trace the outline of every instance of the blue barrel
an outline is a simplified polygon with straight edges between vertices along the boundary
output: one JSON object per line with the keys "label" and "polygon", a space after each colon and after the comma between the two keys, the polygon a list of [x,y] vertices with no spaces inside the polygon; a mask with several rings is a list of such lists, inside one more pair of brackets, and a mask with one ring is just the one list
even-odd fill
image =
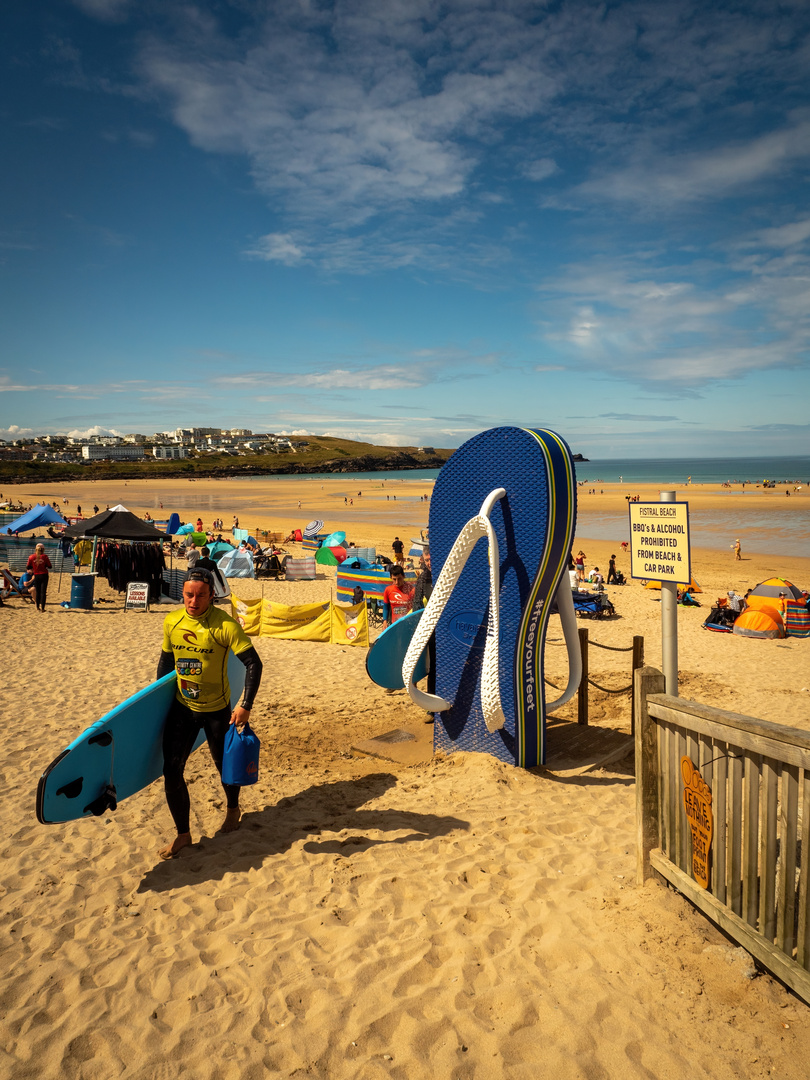
{"label": "blue barrel", "polygon": [[70,608],[85,609],[93,609],[95,573],[89,574],[71,574],[72,579],[70,603]]}

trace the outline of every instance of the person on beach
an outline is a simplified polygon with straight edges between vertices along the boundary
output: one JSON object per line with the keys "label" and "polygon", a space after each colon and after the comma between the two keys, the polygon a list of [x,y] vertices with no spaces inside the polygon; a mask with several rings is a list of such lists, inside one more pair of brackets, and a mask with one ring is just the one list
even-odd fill
{"label": "person on beach", "polygon": [[399,537],[395,537],[391,547],[395,557],[395,562],[401,565],[404,565],[404,546]]}
{"label": "person on beach", "polygon": [[414,585],[406,581],[403,567],[397,563],[392,563],[389,570],[391,582],[384,591],[383,596],[384,617],[386,625],[389,626],[410,612],[413,606],[414,592]]}
{"label": "person on beach", "polygon": [[44,612],[45,608],[49,571],[52,567],[49,557],[45,553],[44,545],[40,543],[36,545],[34,554],[28,557],[26,569],[33,574],[33,585],[37,610]]}
{"label": "person on beach", "polygon": [[[176,838],[158,853],[162,859],[171,859],[192,842],[190,830],[190,801],[183,771],[200,730],[204,730],[215,766],[221,775],[225,736],[229,726],[235,724],[239,730],[246,724],[261,682],[262,663],[251,642],[235,619],[213,605],[214,586],[211,571],[194,567],[183,585],[183,612],[170,612],[165,619],[162,651],[157,670],[157,679],[175,670],[177,675],[177,690],[163,732],[164,782],[167,803],[177,831]],[[245,689],[240,703],[231,708],[226,658],[230,649],[246,667]],[[237,830],[240,824],[239,785],[223,785],[227,804],[225,818],[220,831],[227,833]]]}
{"label": "person on beach", "polygon": [[608,567],[607,584],[617,584],[618,580],[616,570],[616,554],[611,554],[609,561]]}
{"label": "person on beach", "polygon": [[186,551],[186,557],[188,565],[188,569],[190,570],[194,568],[200,559],[200,551],[196,546],[195,542],[192,540]]}
{"label": "person on beach", "polygon": [[[413,599],[413,610],[420,610],[427,605],[433,590],[430,547],[425,543],[420,561],[422,569],[415,584]],[[427,642],[428,659],[427,692],[434,696],[436,692],[436,641],[434,632]],[[433,723],[435,718],[433,712],[428,712],[425,723]]]}
{"label": "person on beach", "polygon": [[215,561],[210,558],[210,550],[207,546],[203,546],[200,551],[200,557],[197,561],[196,566],[197,569],[206,569],[212,574],[215,581],[219,583],[220,591],[224,593],[225,589],[224,582],[220,571]]}
{"label": "person on beach", "polygon": [[741,544],[739,539],[736,538],[734,546],[735,557],[735,561],[741,561]]}
{"label": "person on beach", "polygon": [[578,580],[581,582],[585,582],[585,554],[581,549],[577,554],[574,561]]}

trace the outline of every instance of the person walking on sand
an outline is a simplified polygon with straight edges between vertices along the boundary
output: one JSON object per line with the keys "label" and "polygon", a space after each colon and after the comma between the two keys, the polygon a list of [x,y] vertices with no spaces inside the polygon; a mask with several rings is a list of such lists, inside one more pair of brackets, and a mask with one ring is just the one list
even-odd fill
{"label": "person walking on sand", "polygon": [[578,580],[581,582],[585,582],[585,554],[581,549],[577,554],[574,561]]}
{"label": "person walking on sand", "polygon": [[404,547],[403,543],[397,535],[392,543],[392,548],[395,558],[395,562],[404,567]]}
{"label": "person walking on sand", "polygon": [[[170,612],[164,620],[163,645],[157,671],[158,679],[175,670],[177,677],[177,691],[165,724],[162,744],[164,763],[163,771],[166,800],[178,834],[158,855],[166,860],[176,857],[182,849],[192,843],[190,828],[190,799],[184,776],[184,769],[200,730],[204,729],[214,763],[221,776],[225,736],[231,724],[240,730],[246,724],[261,682],[262,663],[251,642],[236,620],[213,605],[214,587],[212,574],[208,569],[194,568],[189,573],[183,587],[183,610]],[[227,673],[227,654],[230,649],[246,667],[245,689],[241,701],[232,708]],[[226,833],[237,830],[240,824],[239,785],[224,785],[227,807],[221,831]]]}
{"label": "person walking on sand", "polygon": [[735,561],[741,561],[741,544],[739,539],[736,539],[734,545]]}
{"label": "person walking on sand", "polygon": [[49,570],[53,567],[45,551],[44,545],[40,543],[35,546],[35,553],[28,557],[26,569],[33,574],[33,585],[37,610],[44,612],[45,608],[47,588],[49,577]]}

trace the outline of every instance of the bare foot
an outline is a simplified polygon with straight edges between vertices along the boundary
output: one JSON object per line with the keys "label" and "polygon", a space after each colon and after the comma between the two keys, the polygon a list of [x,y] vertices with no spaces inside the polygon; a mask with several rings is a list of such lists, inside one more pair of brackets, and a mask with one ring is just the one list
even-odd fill
{"label": "bare foot", "polygon": [[240,828],[241,816],[241,812],[239,808],[227,808],[225,818],[219,832],[227,833],[235,831]]}
{"label": "bare foot", "polygon": [[191,833],[180,834],[166,847],[158,852],[160,858],[164,860],[170,860],[176,857],[183,848],[192,844]]}

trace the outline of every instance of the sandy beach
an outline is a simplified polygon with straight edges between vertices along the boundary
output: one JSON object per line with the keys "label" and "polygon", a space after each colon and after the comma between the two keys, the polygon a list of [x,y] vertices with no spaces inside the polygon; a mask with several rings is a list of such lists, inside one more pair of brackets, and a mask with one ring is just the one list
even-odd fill
{"label": "sandy beach", "polygon": [[[261,780],[243,793],[243,827],[233,835],[217,835],[224,799],[206,748],[189,762],[194,845],[166,864],[155,853],[172,831],[160,783],[99,818],[58,826],[40,826],[33,815],[36,784],[41,771],[84,727],[154,678],[167,603],[147,613],[123,612],[123,598],[99,580],[95,595],[111,601],[88,611],[64,611],[70,580],[52,577],[45,615],[15,599],[3,606],[5,738],[0,760],[4,786],[0,896],[4,956],[0,1074],[15,1080],[202,1077],[223,1080],[266,1077],[363,1078],[641,1078],[689,1074],[692,1078],[806,1078],[810,1049],[810,1010],[768,974],[761,973],[682,897],[658,884],[635,885],[635,800],[632,757],[575,776],[513,769],[484,755],[460,753],[405,765],[352,753],[354,743],[400,727],[427,739],[424,717],[403,692],[387,695],[367,679],[364,649],[256,638],[265,674],[252,722],[262,741]],[[810,641],[758,641],[704,631],[701,625],[714,599],[777,574],[810,589],[810,557],[780,554],[780,537],[807,531],[809,494],[707,488],[678,489],[702,515],[739,507],[738,527],[721,543],[692,549],[702,608],[678,608],[681,696],[780,723],[810,729]],[[122,503],[135,512],[224,522],[285,533],[315,517],[388,554],[393,536],[414,537],[429,518],[425,483],[298,478],[273,481],[140,481],[19,486],[2,493],[25,502],[71,500],[65,510]],[[588,625],[592,641],[624,648],[642,634],[647,663],[661,667],[660,604],[636,582],[608,590],[618,616]],[[576,546],[604,570],[611,552],[626,574],[630,559],[599,523],[626,512],[626,493],[657,501],[658,490],[604,485],[598,495],[581,494]],[[325,568],[315,582],[234,581],[236,596],[299,604],[332,596],[335,574]],[[591,723],[630,731],[629,696],[591,693]],[[592,649],[591,668],[597,681],[616,687],[629,684],[629,654]],[[556,683],[566,671],[558,622],[551,630],[545,673]],[[754,548],[746,543],[746,513],[765,521]],[[735,563],[730,545],[740,536],[744,559]]]}

